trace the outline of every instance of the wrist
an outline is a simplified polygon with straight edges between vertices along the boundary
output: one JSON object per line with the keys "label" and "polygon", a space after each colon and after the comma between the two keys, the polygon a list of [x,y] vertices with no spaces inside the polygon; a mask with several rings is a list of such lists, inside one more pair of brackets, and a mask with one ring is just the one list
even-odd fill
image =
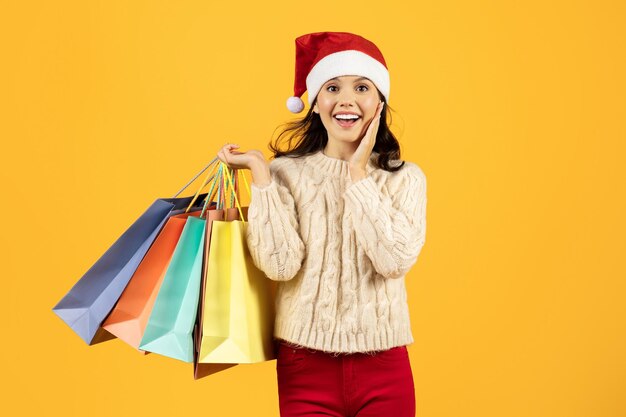
{"label": "wrist", "polygon": [[366,178],[367,175],[366,170],[360,167],[349,167],[350,178],[352,182],[355,182],[360,180]]}
{"label": "wrist", "polygon": [[268,185],[271,181],[271,176],[268,164],[264,161],[255,161],[250,164],[250,168],[252,177],[252,183],[258,186],[261,187]]}

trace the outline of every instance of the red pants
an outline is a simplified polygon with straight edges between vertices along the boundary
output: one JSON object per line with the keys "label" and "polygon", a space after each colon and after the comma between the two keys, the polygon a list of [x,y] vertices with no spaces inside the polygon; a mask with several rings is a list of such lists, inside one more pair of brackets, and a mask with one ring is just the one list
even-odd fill
{"label": "red pants", "polygon": [[339,417],[415,417],[415,400],[414,383],[407,348],[403,346],[374,354],[359,353],[338,355],[305,348],[296,348],[283,341],[277,341],[278,355],[276,367],[278,382],[280,417],[334,416]]}

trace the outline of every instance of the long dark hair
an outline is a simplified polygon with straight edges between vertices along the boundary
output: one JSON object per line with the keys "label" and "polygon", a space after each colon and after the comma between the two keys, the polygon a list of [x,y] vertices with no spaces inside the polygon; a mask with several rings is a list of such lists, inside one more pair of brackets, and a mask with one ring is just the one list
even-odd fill
{"label": "long dark hair", "polygon": [[[274,154],[274,159],[281,157],[300,157],[311,154],[324,149],[328,141],[328,135],[319,115],[312,110],[317,100],[317,96],[313,103],[304,117],[284,124],[284,128],[273,143],[269,143],[269,148]],[[385,101],[381,117],[373,151],[379,153],[376,164],[379,168],[391,172],[400,170],[404,165],[404,161],[390,165],[390,161],[400,161],[400,149],[399,142],[389,128],[387,121],[387,116],[391,124],[390,108]],[[282,140],[287,143],[286,150],[279,149]],[[384,96],[379,92],[380,99],[384,101]]]}

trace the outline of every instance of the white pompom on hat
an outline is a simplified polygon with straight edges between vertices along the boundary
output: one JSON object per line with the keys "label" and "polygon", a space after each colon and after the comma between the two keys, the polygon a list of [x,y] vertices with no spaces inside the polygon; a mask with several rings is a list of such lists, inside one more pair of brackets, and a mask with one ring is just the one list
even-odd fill
{"label": "white pompom on hat", "polygon": [[389,98],[390,82],[389,73],[382,53],[374,43],[358,35],[345,32],[317,32],[300,36],[295,40],[296,46],[296,58],[294,92],[294,96],[287,98],[287,108],[293,113],[299,113],[305,108],[301,96],[308,90],[308,103],[312,104],[322,85],[327,81],[332,78],[344,75],[356,75],[365,77],[372,81],[388,102]]}

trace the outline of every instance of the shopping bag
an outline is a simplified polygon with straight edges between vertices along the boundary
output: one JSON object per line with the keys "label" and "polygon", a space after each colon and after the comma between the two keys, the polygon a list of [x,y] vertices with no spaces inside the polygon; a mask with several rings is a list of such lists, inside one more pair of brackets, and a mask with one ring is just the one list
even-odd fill
{"label": "shopping bag", "polygon": [[197,211],[175,215],[170,217],[145,256],[124,290],[115,306],[102,325],[104,329],[141,352],[147,353],[138,349],[151,312],[165,274],[185,225],[188,216],[199,216],[201,210]]}
{"label": "shopping bag", "polygon": [[193,361],[192,331],[196,316],[200,284],[205,219],[193,217],[188,217],[181,236],[173,255],[160,288],[139,347],[141,349],[189,362]]}
{"label": "shopping bag", "polygon": [[204,199],[206,194],[189,197],[177,197],[184,189],[215,162],[217,158],[209,164],[172,198],[162,198],[155,200],[152,204],[114,243],[78,281],[62,299],[57,303],[53,310],[64,322],[88,344],[96,343],[100,339],[95,335],[100,334],[101,324],[116,303],[127,284],[167,219],[174,214],[180,214],[182,209],[192,203],[194,199]]}
{"label": "shopping bag", "polygon": [[[193,362],[194,351],[193,342],[193,331],[197,313],[203,257],[205,228],[207,208],[207,203],[213,199],[209,198],[205,203],[205,206],[198,217],[187,217],[184,227],[164,276],[142,337],[139,345],[139,349],[160,354],[187,362]],[[208,195],[212,197],[215,186],[215,181]]]}
{"label": "shopping bag", "polygon": [[[216,209],[209,212],[206,217],[205,243],[203,253],[203,265],[201,283],[201,287],[198,314],[194,331],[194,345],[195,349],[194,360],[194,379],[198,379],[232,367],[238,364],[220,364],[198,363],[198,354],[200,350],[203,305],[203,299],[202,295],[205,293],[206,275],[206,267],[208,258],[209,248],[207,236],[210,236],[212,221],[224,219],[230,221],[240,219],[239,209],[234,207],[233,201],[235,194],[239,197],[238,176],[235,176],[234,187],[236,193],[231,193],[231,208]],[[226,201],[225,190],[227,190],[224,180],[224,166],[221,166],[215,178],[215,183],[219,184],[218,202],[218,206],[222,206],[224,201]],[[247,213],[247,207],[242,210]]]}
{"label": "shopping bag", "polygon": [[[206,237],[211,235],[211,225],[214,220],[220,220],[225,218],[229,221],[240,219],[240,215],[237,208],[228,208],[224,209],[215,209],[207,213],[207,220],[205,234],[205,243],[203,253],[203,271],[201,281],[201,287],[198,314],[194,331],[195,354],[194,357],[194,379],[198,379],[232,367],[238,364],[216,364],[198,363],[198,354],[200,350],[202,335],[203,313],[204,307],[203,302],[206,284],[206,267],[208,259],[209,247],[209,241]],[[244,207],[244,213],[247,213],[247,207]]]}
{"label": "shopping bag", "polygon": [[[204,274],[204,291],[201,304],[201,322],[198,328],[199,347],[197,364],[232,364],[255,363],[276,359],[275,345],[273,339],[273,332],[275,312],[270,282],[263,273],[253,263],[245,241],[247,207],[242,208],[235,197],[240,216],[237,220],[213,220],[206,227],[211,230],[206,233],[206,245],[205,249],[207,253]],[[229,188],[234,186],[229,172],[226,168],[225,173]],[[200,376],[196,367],[196,378]]]}

